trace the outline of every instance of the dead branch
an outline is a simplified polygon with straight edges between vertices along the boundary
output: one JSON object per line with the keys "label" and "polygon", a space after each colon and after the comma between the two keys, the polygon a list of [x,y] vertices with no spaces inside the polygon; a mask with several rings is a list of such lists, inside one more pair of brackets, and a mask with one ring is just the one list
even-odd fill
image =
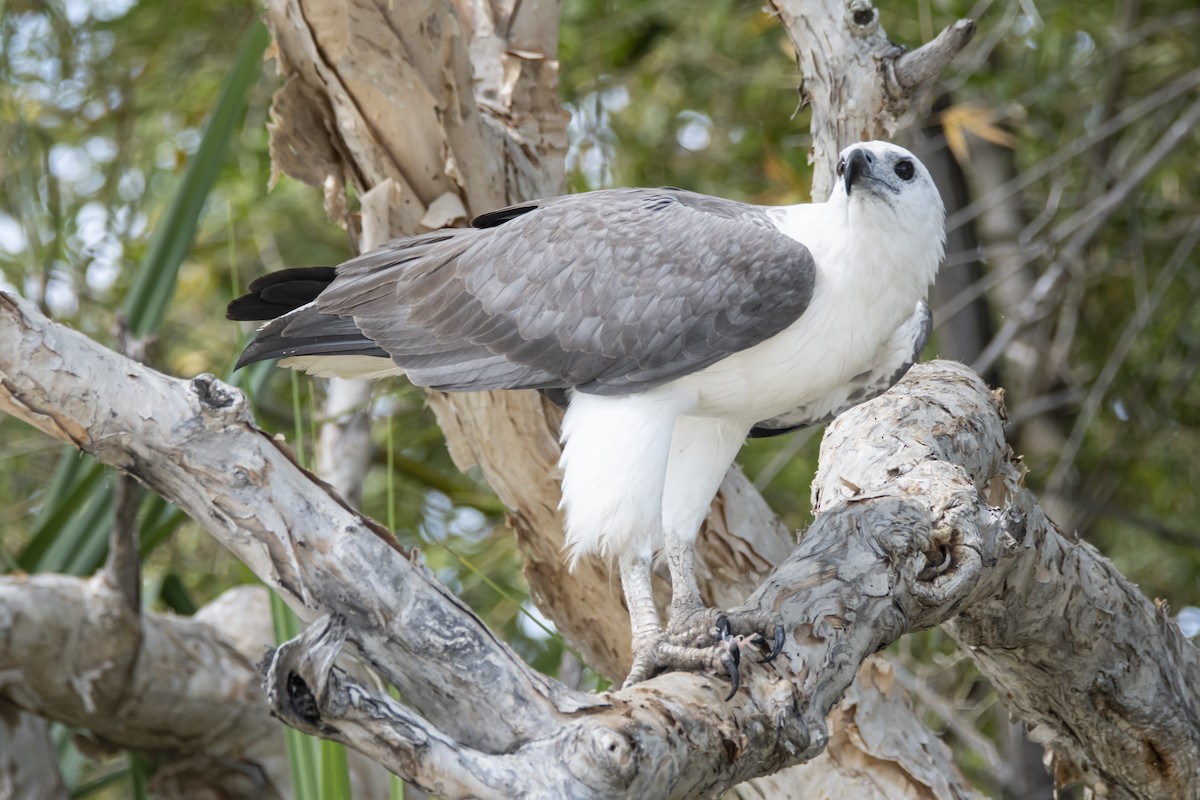
{"label": "dead branch", "polygon": [[[275,658],[277,712],[298,725],[346,742],[408,777],[446,794],[558,796],[566,785],[577,796],[697,797],[814,757],[830,742],[827,717],[869,655],[902,634],[949,620],[1018,711],[1054,734],[1051,743],[1062,759],[1111,791],[1157,784],[1177,793],[1195,788],[1200,761],[1196,701],[1183,690],[1198,669],[1195,651],[1169,620],[1089,549],[1060,538],[1019,485],[1019,472],[1004,442],[999,402],[967,369],[945,361],[917,367],[896,390],[843,416],[830,427],[814,489],[818,518],[797,549],[747,603],[781,613],[790,632],[781,661],[749,670],[747,689],[727,705],[717,701],[726,688],[718,678],[676,673],[597,698],[572,691],[531,671],[377,527],[344,507],[247,421],[239,394],[209,377],[180,382],[135,364],[44,318],[26,302],[4,295],[0,313],[0,407],[77,444],[171,498],[285,594],[304,618],[324,620],[303,642],[281,650]],[[1030,642],[1033,632],[1052,631],[1039,646],[1100,659],[1096,671],[1063,657],[1064,675],[1010,644],[993,652],[990,638],[1011,632],[1011,624]],[[403,690],[404,706],[331,667],[344,645]],[[1150,769],[1121,761],[1101,746],[1134,730],[1159,758]],[[1089,689],[1104,709],[1054,702],[1056,687],[1076,685],[1090,675]],[[453,764],[470,762],[474,785],[446,783]],[[1098,631],[1095,612],[1115,596],[1123,602]],[[1048,574],[1062,577],[1012,593],[1007,587]],[[969,794],[960,782],[943,777],[949,797]],[[1056,608],[1055,625],[1028,618]],[[1037,590],[1045,602],[1025,605]]]}
{"label": "dead branch", "polygon": [[184,762],[204,761],[210,784],[226,773],[236,774],[246,790],[232,797],[284,797],[289,783],[282,747],[282,729],[265,708],[254,658],[236,649],[223,634],[201,619],[136,612],[104,572],[89,580],[59,575],[5,576],[0,582],[0,704],[89,731],[89,749],[106,753],[125,748],[163,759],[172,773],[185,768]]}

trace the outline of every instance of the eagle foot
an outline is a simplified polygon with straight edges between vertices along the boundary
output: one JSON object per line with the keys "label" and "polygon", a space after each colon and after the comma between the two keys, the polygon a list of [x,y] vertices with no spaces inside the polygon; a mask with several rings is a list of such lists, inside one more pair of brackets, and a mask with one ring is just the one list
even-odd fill
{"label": "eagle foot", "polygon": [[[725,612],[718,609],[703,608],[683,618],[673,618],[667,630],[640,643],[635,641],[635,657],[633,666],[623,685],[627,687],[665,671],[676,670],[723,674],[731,680],[731,689],[726,700],[734,697],[740,685],[740,667],[742,652],[753,646],[764,656],[758,660],[763,664],[774,659],[782,650],[785,638],[784,629],[773,616],[751,612]],[[771,631],[770,637],[764,634],[765,629]]]}
{"label": "eagle foot", "polygon": [[723,674],[730,679],[732,686],[726,700],[733,697],[740,685],[739,664],[744,643],[739,637],[729,636],[712,645],[704,647],[695,647],[673,643],[671,633],[661,633],[648,641],[644,647],[635,647],[634,663],[624,683],[623,688],[631,686],[660,673],[674,670]]}
{"label": "eagle foot", "polygon": [[744,650],[747,645],[756,647],[762,655],[758,662],[765,663],[772,661],[781,653],[785,640],[785,631],[777,616],[754,611],[724,611],[720,609],[701,607],[685,615],[673,616],[667,628],[666,636],[676,644],[704,647],[733,639],[738,641]]}

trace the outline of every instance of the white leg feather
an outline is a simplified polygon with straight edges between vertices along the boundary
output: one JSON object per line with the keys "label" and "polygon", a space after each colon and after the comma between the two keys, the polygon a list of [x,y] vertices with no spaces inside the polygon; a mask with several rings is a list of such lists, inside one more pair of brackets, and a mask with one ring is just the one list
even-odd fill
{"label": "white leg feather", "polygon": [[566,512],[566,549],[572,563],[582,556],[595,553],[607,558],[650,558],[662,545],[662,501],[672,434],[677,400],[644,396],[600,397],[577,393],[572,399],[562,426],[564,446],[560,464],[563,470],[562,504]]}
{"label": "white leg feather", "polygon": [[663,526],[672,581],[671,626],[704,607],[700,597],[694,571],[694,545],[697,534],[725,475],[745,440],[751,426],[746,424],[708,418],[682,416],[676,419],[663,496]]}

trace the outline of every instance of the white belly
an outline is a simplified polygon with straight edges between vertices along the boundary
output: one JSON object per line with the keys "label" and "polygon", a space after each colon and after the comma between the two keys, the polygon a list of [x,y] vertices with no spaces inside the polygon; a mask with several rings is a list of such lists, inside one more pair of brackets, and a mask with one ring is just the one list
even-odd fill
{"label": "white belly", "polygon": [[[866,297],[855,287],[833,278],[819,286],[806,313],[783,332],[753,347],[726,358],[701,371],[669,383],[661,390],[693,393],[694,404],[689,413],[752,423],[773,417],[824,396],[875,365],[884,344],[911,313],[917,299],[899,295]],[[872,308],[869,315],[862,310],[866,307]]]}

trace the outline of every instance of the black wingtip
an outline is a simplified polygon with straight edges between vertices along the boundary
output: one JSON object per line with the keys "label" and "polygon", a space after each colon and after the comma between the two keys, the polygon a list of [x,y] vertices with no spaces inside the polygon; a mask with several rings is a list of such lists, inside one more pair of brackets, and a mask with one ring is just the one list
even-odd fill
{"label": "black wingtip", "polygon": [[284,269],[261,276],[250,283],[245,294],[230,302],[226,309],[226,318],[235,321],[261,321],[275,319],[314,301],[336,278],[336,267],[305,267]]}
{"label": "black wingtip", "polygon": [[249,293],[232,300],[226,307],[226,319],[234,321],[260,321],[272,319],[286,312],[278,309],[274,306],[264,302],[257,294]]}

